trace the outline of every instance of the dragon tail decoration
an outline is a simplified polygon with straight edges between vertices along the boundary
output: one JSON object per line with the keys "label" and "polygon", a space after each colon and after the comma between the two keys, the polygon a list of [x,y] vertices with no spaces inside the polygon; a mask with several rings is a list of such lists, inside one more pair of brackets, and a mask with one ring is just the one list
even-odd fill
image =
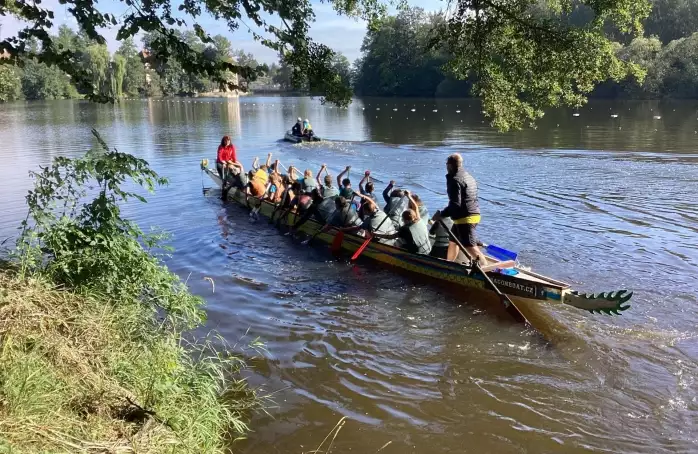
{"label": "dragon tail decoration", "polygon": [[569,305],[581,309],[586,310],[592,313],[600,313],[620,315],[620,312],[624,311],[630,308],[630,304],[626,304],[631,298],[634,293],[627,290],[618,290],[620,291],[595,294],[591,293],[580,293],[576,291],[572,291],[565,297],[564,302]]}

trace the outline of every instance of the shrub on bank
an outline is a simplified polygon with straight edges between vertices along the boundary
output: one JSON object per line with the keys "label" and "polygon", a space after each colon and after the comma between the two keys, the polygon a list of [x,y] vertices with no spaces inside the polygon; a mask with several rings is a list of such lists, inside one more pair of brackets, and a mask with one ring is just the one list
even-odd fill
{"label": "shrub on bank", "polygon": [[56,158],[53,164],[34,175],[37,184],[27,197],[29,213],[19,240],[13,266],[0,273],[0,452],[182,452],[203,453],[223,451],[226,441],[245,435],[248,412],[258,406],[258,398],[237,375],[244,364],[232,355],[215,352],[209,344],[186,345],[181,333],[203,322],[202,300],[192,295],[176,275],[172,274],[152,252],[160,238],[143,234],[134,223],[121,218],[119,204],[141,195],[124,190],[123,185],[135,183],[150,190],[164,182],[143,160],[108,149],[95,133],[103,148],[78,159]]}

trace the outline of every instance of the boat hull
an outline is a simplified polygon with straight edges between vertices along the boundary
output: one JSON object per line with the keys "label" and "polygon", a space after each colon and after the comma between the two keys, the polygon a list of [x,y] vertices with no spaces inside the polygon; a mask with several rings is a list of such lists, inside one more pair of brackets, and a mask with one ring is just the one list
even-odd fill
{"label": "boat hull", "polygon": [[284,137],[284,140],[290,142],[294,143],[307,142],[318,142],[322,140],[322,139],[316,136],[314,136],[311,138],[295,136],[287,132]]}

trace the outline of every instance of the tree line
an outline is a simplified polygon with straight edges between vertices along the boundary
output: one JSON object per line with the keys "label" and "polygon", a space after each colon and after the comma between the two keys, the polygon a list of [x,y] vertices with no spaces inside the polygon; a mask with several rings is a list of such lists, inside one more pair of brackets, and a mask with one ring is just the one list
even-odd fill
{"label": "tree line", "polygon": [[[448,18],[440,14],[430,14],[419,8],[409,8],[382,21],[376,28],[368,30],[361,47],[362,55],[353,65],[351,77],[355,93],[368,96],[466,97],[470,95],[472,86],[477,80],[473,75],[463,80],[449,66],[455,52],[438,36]],[[698,32],[698,3],[686,0],[653,0],[652,10],[645,23],[646,36],[635,37],[607,24],[604,32],[611,39],[615,56],[621,61],[635,65],[640,71],[628,73],[617,80],[602,81],[595,86],[589,97],[645,99],[666,97],[677,98],[698,98]],[[588,7],[579,3],[567,13],[556,13],[540,2],[530,11],[542,21],[561,23],[576,27],[584,27],[594,19],[594,12]]]}
{"label": "tree line", "polygon": [[[147,33],[143,36],[141,50],[137,47],[132,38],[125,38],[112,56],[106,45],[91,39],[82,31],[77,32],[68,26],[62,25],[52,40],[57,52],[69,51],[75,56],[71,64],[77,66],[88,78],[92,87],[76,87],[70,76],[56,66],[40,62],[33,58],[23,58],[15,65],[0,65],[0,101],[9,101],[22,98],[32,100],[80,98],[89,92],[101,93],[110,98],[189,95],[221,89],[221,84],[212,78],[187,72],[175,59],[158,59],[152,57],[152,43],[158,38],[155,34]],[[246,87],[260,75],[269,70],[265,65],[260,65],[252,54],[232,48],[231,42],[221,35],[212,36],[212,43],[205,44],[194,31],[176,31],[178,37],[210,61],[235,61],[249,70],[237,74],[239,86]],[[29,52],[36,54],[41,51],[39,41],[31,40]],[[235,75],[229,71],[224,77],[232,79]]]}

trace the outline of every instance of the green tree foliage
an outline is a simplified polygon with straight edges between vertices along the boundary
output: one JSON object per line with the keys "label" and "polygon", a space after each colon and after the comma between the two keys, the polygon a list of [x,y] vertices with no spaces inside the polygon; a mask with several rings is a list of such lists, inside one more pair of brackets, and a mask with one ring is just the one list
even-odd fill
{"label": "green tree foliage", "polygon": [[698,2],[691,0],[652,0],[652,10],[645,24],[645,29],[648,36],[657,36],[662,43],[667,44],[671,41],[687,37],[698,31]]}
{"label": "green tree foliage", "polygon": [[113,61],[111,71],[112,90],[113,94],[116,98],[121,98],[123,95],[123,85],[126,72],[126,61],[124,57],[120,55],[115,55]]}
{"label": "green tree foliage", "polygon": [[[442,16],[436,15],[429,16],[420,8],[411,8],[402,11],[396,17],[389,17],[379,23],[375,29],[369,30],[362,45],[363,56],[356,63],[355,87],[358,94],[377,96],[433,96],[439,94],[439,87],[448,78],[441,67],[451,58],[441,45],[434,45],[433,32],[443,21]],[[463,97],[468,94],[467,90],[461,90],[458,94]]]}
{"label": "green tree foliage", "polygon": [[20,98],[21,94],[21,81],[16,68],[8,65],[0,66],[0,102],[12,101]]}
{"label": "green tree foliage", "polygon": [[121,41],[121,44],[115,55],[114,60],[116,60],[116,56],[121,56],[125,61],[125,72],[123,82],[123,92],[130,97],[136,97],[141,94],[145,94],[146,88],[146,70],[139,53],[131,37]]}

